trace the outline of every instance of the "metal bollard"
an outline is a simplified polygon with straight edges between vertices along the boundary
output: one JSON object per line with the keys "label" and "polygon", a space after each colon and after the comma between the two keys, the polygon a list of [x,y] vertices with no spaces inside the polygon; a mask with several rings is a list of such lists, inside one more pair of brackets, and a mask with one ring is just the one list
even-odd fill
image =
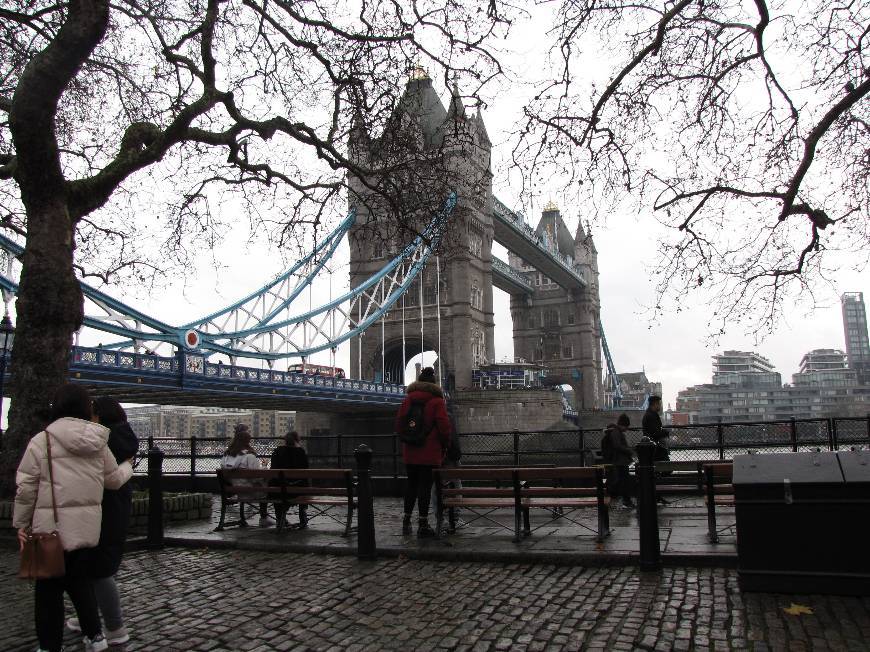
{"label": "metal bollard", "polygon": [[377,556],[375,536],[373,500],[373,491],[371,475],[372,451],[368,445],[362,444],[354,450],[357,468],[357,499],[358,503],[357,518],[358,551],[356,556],[361,560],[375,560]]}
{"label": "metal bollard", "polygon": [[147,547],[153,549],[161,549],[164,544],[163,513],[162,468],[164,453],[160,448],[153,446],[148,452],[148,472],[149,506],[147,528]]}
{"label": "metal bollard", "polygon": [[656,571],[661,569],[661,556],[658,525],[656,498],[654,456],[656,445],[648,439],[644,439],[638,444],[637,449],[639,460],[636,466],[638,489],[640,560],[640,570],[645,571]]}

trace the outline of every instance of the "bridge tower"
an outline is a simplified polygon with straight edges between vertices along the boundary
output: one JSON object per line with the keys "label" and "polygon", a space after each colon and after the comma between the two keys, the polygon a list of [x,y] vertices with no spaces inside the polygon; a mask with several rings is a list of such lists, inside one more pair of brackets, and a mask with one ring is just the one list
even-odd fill
{"label": "bridge tower", "polygon": [[562,288],[514,254],[510,255],[510,265],[523,272],[534,289],[533,295],[511,294],[511,310],[514,333],[514,351],[516,357],[545,365],[549,370],[548,381],[554,384],[569,384],[574,391],[575,405],[577,409],[597,409],[602,407],[603,395],[601,384],[602,372],[597,254],[591,233],[587,233],[580,223],[573,238],[562,219],[559,209],[551,202],[544,209],[536,230],[538,235],[557,246],[560,253],[570,257],[580,265],[586,283],[585,287],[571,291]]}
{"label": "bridge tower", "polygon": [[[471,387],[472,369],[494,359],[494,330],[491,249],[493,239],[492,202],[491,144],[479,110],[473,115],[468,114],[454,82],[449,106],[445,108],[424,71],[414,72],[384,132],[377,139],[367,132],[359,115],[349,138],[349,155],[362,166],[372,162],[372,169],[389,162],[396,171],[388,178],[349,178],[349,205],[357,210],[357,221],[350,231],[350,286],[356,287],[396,255],[416,235],[393,218],[376,190],[389,186],[391,197],[398,197],[406,219],[423,226],[442,205],[451,189],[457,192],[457,203],[443,238],[439,260],[440,289],[435,257],[381,324],[373,324],[364,335],[351,341],[350,376],[403,383],[404,363],[422,351],[439,351],[442,380],[448,389]],[[437,307],[440,300],[440,351]]]}

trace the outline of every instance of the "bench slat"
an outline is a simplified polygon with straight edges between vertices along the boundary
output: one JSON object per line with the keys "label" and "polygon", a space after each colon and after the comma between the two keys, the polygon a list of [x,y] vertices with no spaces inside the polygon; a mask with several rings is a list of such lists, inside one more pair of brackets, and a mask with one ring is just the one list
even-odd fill
{"label": "bench slat", "polygon": [[593,497],[597,495],[597,491],[596,487],[528,487],[520,490],[520,495],[534,497],[591,496]]}
{"label": "bench slat", "polygon": [[[523,500],[523,505],[527,507],[571,507],[588,506],[590,507],[597,506],[598,502],[596,498],[588,498],[579,497],[575,498],[528,498]],[[606,505],[609,501],[609,498],[605,496],[604,501]]]}
{"label": "bench slat", "polygon": [[499,498],[495,497],[491,498],[460,498],[452,497],[443,499],[444,506],[461,507],[514,507],[515,503],[514,498]]}
{"label": "bench slat", "polygon": [[521,481],[536,480],[569,479],[585,479],[594,480],[602,469],[599,467],[558,467],[554,468],[516,468],[518,476]]}
{"label": "bench slat", "polygon": [[491,496],[489,497],[500,496],[513,496],[513,488],[483,487],[464,487],[462,488],[442,488],[441,492],[444,497],[451,496],[462,495],[482,497]]}
{"label": "bench slat", "polygon": [[436,478],[440,478],[443,480],[499,480],[511,481],[513,477],[513,469],[500,467],[487,469],[477,468],[460,468],[440,469],[435,469]]}
{"label": "bench slat", "polygon": [[254,479],[259,478],[273,480],[283,477],[289,480],[310,479],[343,479],[352,474],[352,470],[348,469],[228,469],[219,469],[216,471],[226,479]]}

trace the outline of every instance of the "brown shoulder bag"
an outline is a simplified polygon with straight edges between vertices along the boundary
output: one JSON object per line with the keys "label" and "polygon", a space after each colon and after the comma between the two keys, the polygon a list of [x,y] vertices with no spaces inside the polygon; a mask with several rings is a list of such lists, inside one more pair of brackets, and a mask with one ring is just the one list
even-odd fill
{"label": "brown shoulder bag", "polygon": [[[49,533],[40,533],[32,532],[33,516],[31,522],[31,530],[21,550],[20,561],[19,579],[31,580],[61,577],[65,575],[65,563],[64,552],[58,530],[58,519],[54,485],[50,434],[45,430],[53,515],[55,526],[55,530]],[[38,491],[34,504],[33,517],[37,513]]]}

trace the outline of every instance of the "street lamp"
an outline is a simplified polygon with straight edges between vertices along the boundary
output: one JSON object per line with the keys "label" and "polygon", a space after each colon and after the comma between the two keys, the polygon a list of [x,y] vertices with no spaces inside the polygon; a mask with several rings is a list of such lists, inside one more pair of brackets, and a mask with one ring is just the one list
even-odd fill
{"label": "street lamp", "polygon": [[[4,392],[4,384],[6,369],[7,357],[12,351],[15,332],[14,326],[12,324],[7,311],[0,322],[0,418],[2,418],[2,412]],[[0,448],[2,448],[2,426],[0,426]]]}

